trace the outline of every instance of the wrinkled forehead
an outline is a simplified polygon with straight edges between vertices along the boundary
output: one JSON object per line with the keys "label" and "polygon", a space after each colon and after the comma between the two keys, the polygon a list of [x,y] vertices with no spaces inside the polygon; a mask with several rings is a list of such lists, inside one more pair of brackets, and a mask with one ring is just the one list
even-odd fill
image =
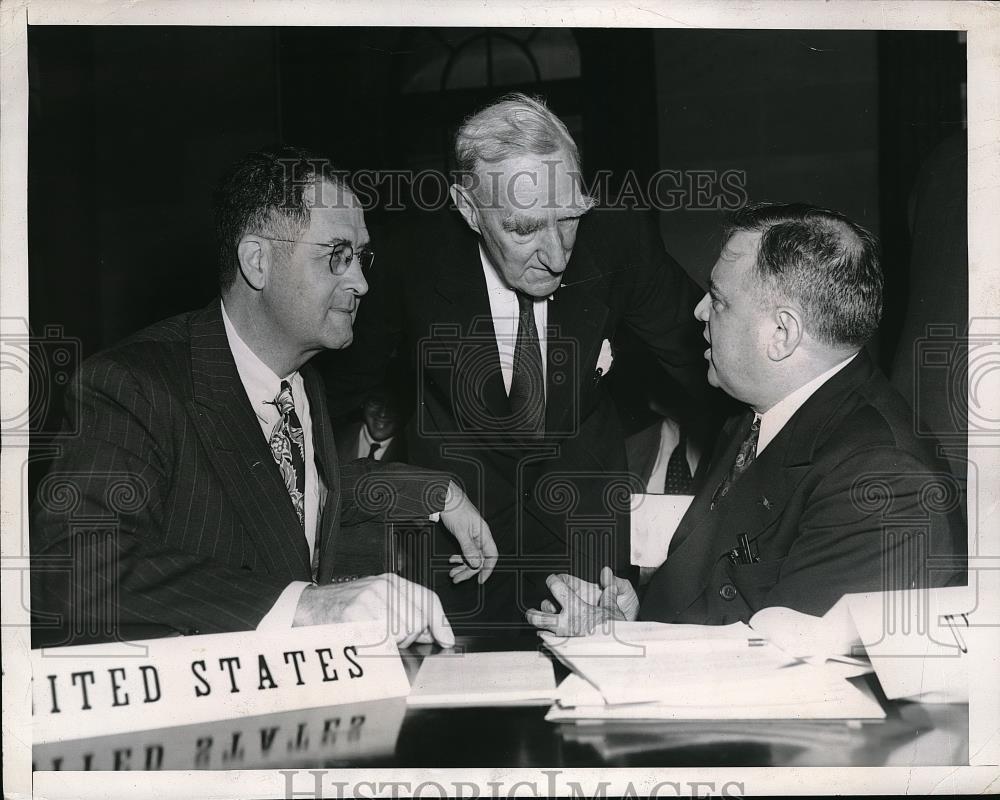
{"label": "wrinkled forehead", "polygon": [[368,236],[362,204],[351,190],[336,182],[322,181],[307,187],[303,193],[304,202],[310,213],[310,227],[319,234],[323,234],[330,238],[343,239],[355,243],[367,243]]}
{"label": "wrinkled forehead", "polygon": [[361,203],[353,191],[347,186],[339,181],[321,179],[310,183],[304,187],[302,192],[303,202],[309,209],[326,208],[336,210],[364,212]]}
{"label": "wrinkled forehead", "polygon": [[507,215],[518,214],[533,216],[544,216],[550,213],[582,212],[591,206],[584,193],[582,179],[574,163],[567,153],[561,151],[546,155],[527,154],[510,158],[495,164],[482,164],[477,172],[480,183],[479,196]]}
{"label": "wrinkled forehead", "polygon": [[753,267],[756,261],[762,233],[750,231],[736,231],[724,244],[712,272],[713,279],[718,282],[724,279],[729,280],[742,277],[745,271]]}

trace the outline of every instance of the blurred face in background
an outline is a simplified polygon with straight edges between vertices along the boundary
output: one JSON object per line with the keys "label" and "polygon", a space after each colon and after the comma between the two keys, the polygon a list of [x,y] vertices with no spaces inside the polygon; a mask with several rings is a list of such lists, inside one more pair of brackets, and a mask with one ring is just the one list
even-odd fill
{"label": "blurred face in background", "polygon": [[400,420],[398,408],[390,396],[384,393],[375,393],[367,397],[362,408],[363,419],[369,434],[373,440],[379,442],[384,441],[394,436],[398,429]]}

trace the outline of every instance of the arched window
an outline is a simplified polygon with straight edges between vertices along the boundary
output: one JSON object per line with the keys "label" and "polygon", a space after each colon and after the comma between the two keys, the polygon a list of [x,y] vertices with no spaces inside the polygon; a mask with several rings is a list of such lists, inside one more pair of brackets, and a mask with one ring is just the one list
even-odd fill
{"label": "arched window", "polygon": [[464,117],[505,92],[518,91],[541,95],[566,123],[578,142],[582,133],[580,88],[581,60],[579,47],[571,31],[555,28],[437,29],[411,29],[404,33],[395,54],[395,82],[399,107],[406,125],[396,132],[400,153],[405,153],[406,164],[400,165],[413,169],[432,168],[447,169],[451,167],[451,136]]}

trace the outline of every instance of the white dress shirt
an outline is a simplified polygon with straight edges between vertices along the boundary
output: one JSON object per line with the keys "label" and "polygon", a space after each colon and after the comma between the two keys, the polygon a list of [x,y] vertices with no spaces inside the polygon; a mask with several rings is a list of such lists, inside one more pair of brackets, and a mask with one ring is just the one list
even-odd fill
{"label": "white dress shirt", "polygon": [[801,406],[823,385],[852,361],[858,355],[855,353],[789,394],[766,412],[755,415],[761,419],[756,453],[758,457],[783,428]]}
{"label": "white dress shirt", "polygon": [[[509,395],[513,374],[513,366],[520,312],[515,291],[508,287],[490,261],[481,244],[480,255],[485,277],[505,390]],[[534,314],[541,352],[543,380],[547,380],[547,312],[550,298],[537,298],[533,304]]]}
{"label": "white dress shirt", "polygon": [[[366,424],[362,423],[358,439],[357,458],[368,458],[371,449],[371,445],[377,443],[371,436]],[[377,442],[380,446],[373,455],[374,460],[381,461],[384,459],[386,452],[395,437],[391,437]]]}
{"label": "white dress shirt", "polygon": [[[226,335],[241,381],[260,424],[265,441],[269,441],[272,432],[281,415],[273,403],[280,390],[281,380],[287,380],[290,384],[296,413],[302,426],[305,448],[304,532],[311,560],[315,545],[319,514],[326,491],[320,480],[315,460],[309,404],[302,377],[297,371],[284,378],[278,377],[250,348],[240,337],[222,304],[222,314]],[[311,584],[304,581],[293,581],[282,593],[271,609],[258,625],[258,629],[291,627],[297,605],[303,589]]]}
{"label": "white dress shirt", "polygon": [[[657,494],[663,494],[669,460],[679,441],[680,433],[680,425],[672,419],[664,418],[661,425],[659,450],[646,487],[648,493]],[[693,444],[690,437],[687,437],[685,451],[686,459],[692,475],[695,474],[701,453]]]}

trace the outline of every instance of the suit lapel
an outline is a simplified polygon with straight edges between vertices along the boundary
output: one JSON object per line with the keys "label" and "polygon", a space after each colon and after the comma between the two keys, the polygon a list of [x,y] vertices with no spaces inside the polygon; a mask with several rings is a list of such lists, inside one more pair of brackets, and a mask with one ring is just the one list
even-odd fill
{"label": "suit lapel", "polygon": [[314,369],[307,365],[301,371],[309,400],[314,454],[319,474],[326,488],[317,528],[320,551],[318,578],[319,583],[328,582],[333,570],[331,555],[339,529],[338,523],[341,494],[340,471],[336,445],[329,420],[324,386],[322,380]]}
{"label": "suit lapel", "polygon": [[680,614],[701,593],[710,572],[709,566],[715,546],[716,512],[710,509],[712,495],[734,461],[740,444],[748,431],[753,418],[752,412],[728,424],[721,434],[704,484],[681,521],[671,541],[667,559],[655,573],[648,587],[644,602],[666,614],[668,620]]}
{"label": "suit lapel", "polygon": [[736,546],[736,536],[745,532],[751,541],[779,519],[794,490],[812,465],[816,448],[824,436],[824,431],[839,424],[845,413],[844,402],[856,388],[871,375],[872,365],[866,353],[862,353],[819,388],[793,415],[752,465],[733,486],[729,495],[717,508],[719,514],[712,527],[718,532],[730,532],[718,536],[713,550],[714,556],[721,556]]}
{"label": "suit lapel", "polygon": [[453,324],[457,338],[452,379],[460,384],[451,391],[452,400],[473,406],[465,409],[479,425],[485,420],[505,420],[512,414],[504,385],[491,310],[476,237],[468,231],[457,240],[461,243],[452,250],[438,253],[439,268],[435,285],[436,292],[444,302],[433,318],[440,329]]}
{"label": "suit lapel", "polygon": [[309,559],[305,540],[295,512],[236,368],[223,325],[220,305],[217,300],[190,321],[191,358],[193,389],[191,417],[211,461],[233,506],[260,552],[269,558],[272,566],[284,565],[286,572],[302,580],[310,574]]}
{"label": "suit lapel", "polygon": [[662,423],[657,421],[626,440],[626,446],[627,460],[630,471],[640,479],[644,491],[648,483],[659,451]]}
{"label": "suit lapel", "polygon": [[579,413],[578,405],[584,392],[595,380],[595,372],[609,310],[605,302],[593,289],[598,283],[597,267],[592,260],[589,248],[576,247],[567,268],[565,282],[553,295],[548,309],[546,431],[563,431],[576,429],[573,415]]}
{"label": "suit lapel", "polygon": [[846,398],[872,374],[873,366],[864,350],[854,360],[817,390],[797,411],[746,472],[736,481],[728,495],[714,510],[710,510],[711,497],[733,462],[752,421],[752,413],[746,414],[733,434],[719,436],[726,444],[716,452],[705,483],[679,527],[671,544],[668,558],[652,579],[646,598],[654,607],[667,608],[669,618],[675,617],[689,607],[704,589],[711,574],[711,566],[736,546],[738,535],[745,532],[752,542],[778,520],[795,489],[812,465],[815,449],[825,430],[837,425],[844,415]]}

